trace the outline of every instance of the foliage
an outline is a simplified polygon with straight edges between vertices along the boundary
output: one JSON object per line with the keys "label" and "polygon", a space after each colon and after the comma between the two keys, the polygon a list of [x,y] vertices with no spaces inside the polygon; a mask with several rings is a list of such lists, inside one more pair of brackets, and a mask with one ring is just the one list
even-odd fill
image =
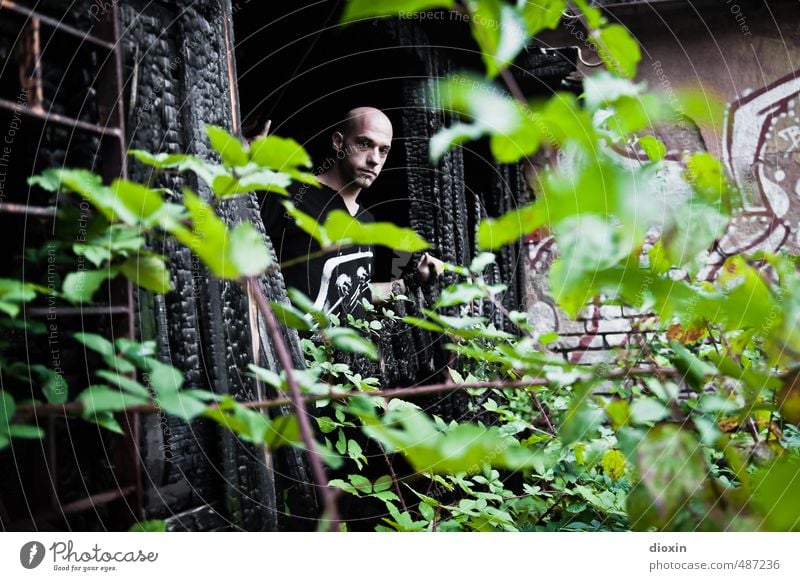
{"label": "foliage", "polygon": [[[702,151],[682,159],[684,194],[678,203],[668,202],[659,175],[667,151],[651,130],[688,112],[697,123],[718,123],[716,104],[698,105],[697,93],[685,92],[670,100],[632,81],[640,56],[638,45],[623,26],[609,23],[583,0],[505,3],[499,0],[365,2],[349,0],[343,21],[435,9],[463,9],[486,67],[484,76],[462,74],[440,81],[438,103],[454,120],[429,143],[433,163],[462,142],[487,137],[497,162],[516,163],[543,149],[558,150],[569,163],[538,172],[535,202],[480,223],[476,238],[481,250],[496,250],[542,227],[554,235],[559,253],[549,278],[558,305],[573,317],[597,297],[655,314],[655,339],[619,349],[613,362],[595,366],[571,365],[547,348],[556,338],[529,325],[526,313],[502,309],[503,285],[491,285],[483,274],[495,255],[483,251],[467,265],[446,265],[454,280],[420,316],[398,319],[390,306],[365,305],[369,319],[339,321],[314,308],[308,297],[290,289],[291,304],[273,302],[264,313],[311,336],[302,340],[309,367],[276,373],[250,364],[248,372],[280,393],[304,396],[326,412],[316,416],[316,440],[304,439],[296,416],[269,417],[230,397],[184,387],[181,372],[155,358],[154,345],[84,333],[74,336],[106,364],[95,372],[97,380],[69,403],[59,375],[47,367],[2,359],[3,370],[13,381],[39,390],[45,400],[114,432],[122,431],[113,414],[134,407],[160,409],[186,421],[205,417],[258,445],[318,447],[327,465],[341,475],[326,484],[357,500],[386,506],[376,530],[796,530],[800,521],[798,403],[800,280],[793,257],[763,253],[728,258],[715,281],[699,280],[708,246],[725,231],[733,189],[719,160]],[[219,164],[188,155],[130,153],[157,172],[194,172],[214,196],[210,202],[187,188],[180,194],[118,179],[108,186],[87,170],[52,169],[30,179],[43,189],[78,195],[97,209],[86,242],[69,249],[96,268],[68,274],[57,298],[85,304],[106,281],[120,274],[155,293],[170,290],[166,258],[146,250],[147,237],[170,236],[194,252],[213,275],[243,283],[275,267],[255,227],[247,222],[230,227],[216,213],[217,205],[254,190],[282,196],[293,179],[314,184],[309,156],[295,141],[271,135],[248,145],[221,128],[207,128]],[[454,421],[428,414],[407,399],[386,396],[377,378],[361,376],[338,358],[341,350],[378,361],[381,355],[373,340],[390,321],[433,333],[453,355],[452,388],[469,395],[469,417]],[[592,42],[609,70],[586,79],[583,96],[557,92],[547,100],[526,102],[494,83],[534,34],[556,26],[565,8],[584,17]],[[365,225],[339,213],[320,224],[286,203],[295,220],[327,251],[352,242],[416,251],[428,246],[415,232],[388,224]],[[16,438],[40,438],[43,430],[27,420],[41,401],[17,401],[8,388],[0,391],[0,449]],[[49,290],[17,279],[0,280],[0,323],[13,327],[22,306]],[[363,446],[377,445],[389,461],[402,455],[411,470],[377,474]],[[620,164],[611,150],[638,143],[649,159],[634,167]],[[485,305],[498,305],[504,328],[479,315]],[[644,253],[645,243],[655,230],[659,241]],[[138,530],[159,530],[144,522]]]}

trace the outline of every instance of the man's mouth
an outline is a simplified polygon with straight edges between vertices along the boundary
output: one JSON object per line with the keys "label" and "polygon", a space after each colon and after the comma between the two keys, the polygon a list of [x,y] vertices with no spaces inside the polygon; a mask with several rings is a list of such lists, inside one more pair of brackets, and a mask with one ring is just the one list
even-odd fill
{"label": "man's mouth", "polygon": [[377,173],[373,172],[369,170],[361,169],[360,171],[363,173],[372,177],[375,178],[377,177]]}

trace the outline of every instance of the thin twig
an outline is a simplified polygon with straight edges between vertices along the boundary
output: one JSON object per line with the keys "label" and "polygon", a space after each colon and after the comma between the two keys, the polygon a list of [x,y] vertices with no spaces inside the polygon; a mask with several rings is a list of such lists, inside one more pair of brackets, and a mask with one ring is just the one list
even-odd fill
{"label": "thin twig", "polygon": [[273,341],[276,353],[285,373],[291,401],[295,409],[302,439],[307,450],[313,476],[322,495],[324,506],[324,514],[328,517],[329,529],[333,531],[338,529],[339,518],[336,503],[336,496],[334,492],[328,485],[327,477],[314,438],[313,431],[304,406],[304,401],[294,371],[294,365],[274,315],[267,299],[256,277],[249,277],[248,282],[259,308],[263,315],[268,329]]}
{"label": "thin twig", "polygon": [[532,398],[543,417],[550,433],[555,436],[556,432],[554,427],[548,415],[539,401],[534,392],[531,391],[530,394]]}
{"label": "thin twig", "polygon": [[397,476],[390,459],[384,448],[380,442],[376,441],[376,443],[382,454],[389,470],[395,489],[397,495],[401,504],[403,511],[408,512],[399,483]]}
{"label": "thin twig", "polygon": [[[316,394],[301,397],[304,404],[324,400],[342,400],[357,396],[380,397],[387,399],[402,398],[410,398],[467,389],[525,389],[546,386],[551,383],[546,377],[527,380],[507,381],[501,380],[463,383],[446,383],[394,388],[386,390],[343,392],[333,392],[325,394]],[[17,407],[18,414],[29,414],[33,412],[40,414],[80,413],[83,409],[82,402],[72,402],[64,404],[23,404]],[[647,376],[656,373],[673,376],[679,375],[677,369],[654,366],[616,370],[603,375],[603,379],[616,379],[631,376]],[[286,398],[275,398],[277,399],[242,402],[237,402],[242,406],[253,409],[268,409],[292,404],[293,400]],[[161,409],[153,404],[126,407],[126,411],[145,413],[157,412]],[[212,404],[209,409],[216,408],[218,404]],[[586,369],[589,375],[590,368]]]}

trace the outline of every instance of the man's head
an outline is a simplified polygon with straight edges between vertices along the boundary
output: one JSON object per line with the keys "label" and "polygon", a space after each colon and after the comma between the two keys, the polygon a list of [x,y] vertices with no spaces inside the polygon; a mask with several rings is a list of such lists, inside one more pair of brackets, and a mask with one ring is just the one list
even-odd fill
{"label": "man's head", "polygon": [[332,134],[332,144],[339,160],[338,166],[341,176],[346,182],[362,189],[370,186],[380,173],[390,151],[393,134],[392,125],[388,117],[378,109],[370,107],[359,107],[348,112],[338,131]]}

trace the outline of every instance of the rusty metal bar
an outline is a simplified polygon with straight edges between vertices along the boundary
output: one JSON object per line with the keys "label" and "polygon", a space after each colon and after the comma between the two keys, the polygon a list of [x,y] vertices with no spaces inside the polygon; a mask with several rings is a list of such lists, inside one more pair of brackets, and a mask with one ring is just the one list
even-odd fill
{"label": "rusty metal bar", "polygon": [[37,18],[44,24],[53,29],[67,34],[80,40],[88,42],[109,51],[114,50],[115,44],[66,24],[62,23],[56,19],[41,14],[31,9],[16,3],[11,0],[0,0],[0,10],[7,10],[19,16],[30,19]]}
{"label": "rusty metal bar", "polygon": [[[127,149],[122,101],[123,89],[123,69],[117,4],[113,3],[96,26],[90,28],[91,32],[80,30],[10,0],[0,0],[0,18],[14,16],[19,19],[24,42],[19,74],[21,85],[32,95],[27,106],[0,98],[0,109],[40,121],[109,138],[101,141],[101,170],[105,180],[127,176],[126,156]],[[140,415],[135,409],[125,413],[124,440],[114,446],[120,488],[92,495],[62,506],[59,501],[58,480],[59,463],[57,458],[58,414],[52,414],[47,418],[46,467],[50,482],[50,506],[38,506],[44,512],[32,517],[33,522],[62,519],[67,515],[84,511],[130,497],[125,511],[113,511],[111,517],[116,525],[127,520],[143,518],[143,478],[139,446],[140,432]],[[98,54],[100,63],[96,84],[98,117],[89,122],[45,111],[43,107],[44,93],[42,78],[41,40],[43,34],[47,36],[56,34],[78,40],[80,47],[85,42],[90,50],[100,47],[106,54]],[[133,284],[128,280],[116,282],[113,304],[101,306],[43,308],[37,307],[25,309],[25,315],[40,317],[54,313],[65,316],[111,316],[112,333],[115,326],[131,339],[136,338]],[[57,216],[57,208],[8,203],[1,203],[0,213],[52,217]],[[68,419],[66,406],[61,417]],[[8,527],[8,521],[7,514],[2,525]]]}
{"label": "rusty metal bar", "polygon": [[24,106],[20,106],[19,103],[0,98],[0,109],[5,109],[20,114],[38,119],[44,122],[56,123],[66,127],[73,128],[95,133],[105,137],[111,137],[122,140],[124,136],[122,130],[116,127],[106,127],[82,121],[54,113],[40,112]]}
{"label": "rusty metal bar", "polygon": [[57,213],[57,208],[53,207],[31,206],[26,204],[4,203],[0,203],[0,213],[23,214],[47,217],[55,217]]}
{"label": "rusty metal bar", "polygon": [[58,498],[58,464],[56,444],[56,422],[58,418],[55,416],[51,416],[47,418],[48,429],[47,430],[47,471],[51,486],[50,485],[51,510],[57,510],[59,505]]}
{"label": "rusty metal bar", "polygon": [[22,57],[19,67],[19,76],[20,86],[31,95],[28,105],[33,110],[43,113],[43,103],[44,97],[41,64],[41,37],[40,33],[41,23],[40,19],[35,16],[26,22],[21,35],[22,39],[21,46]]}
{"label": "rusty metal bar", "polygon": [[128,306],[116,305],[109,305],[105,306],[69,307],[35,307],[26,309],[25,313],[31,316],[45,316],[52,313],[59,315],[70,316],[95,315],[106,315],[111,316],[120,314],[125,315],[131,312]]}
{"label": "rusty metal bar", "polygon": [[[128,496],[135,491],[135,486],[129,486],[122,488],[103,492],[92,495],[64,505],[60,505],[57,509],[36,515],[29,519],[25,519],[13,524],[18,525],[25,522],[46,522],[69,515],[86,511],[96,507],[105,505]],[[11,530],[20,527],[12,525]]]}

